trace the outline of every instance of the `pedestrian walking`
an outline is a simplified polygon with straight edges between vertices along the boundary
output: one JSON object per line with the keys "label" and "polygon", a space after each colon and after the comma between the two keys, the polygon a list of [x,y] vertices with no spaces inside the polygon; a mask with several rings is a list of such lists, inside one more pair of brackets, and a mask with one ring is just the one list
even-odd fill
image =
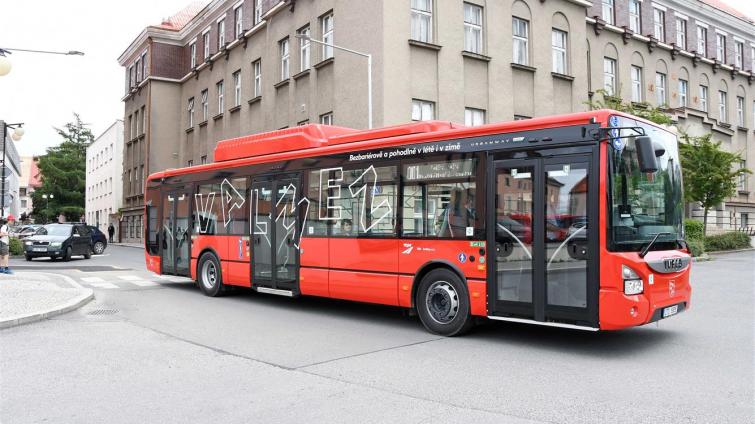
{"label": "pedestrian walking", "polygon": [[108,232],[109,239],[109,243],[113,243],[113,239],[115,231],[115,229],[112,223],[110,223],[107,230]]}
{"label": "pedestrian walking", "polygon": [[8,220],[5,218],[0,218],[0,273],[9,274],[13,274],[13,271],[8,267],[9,261],[9,235]]}

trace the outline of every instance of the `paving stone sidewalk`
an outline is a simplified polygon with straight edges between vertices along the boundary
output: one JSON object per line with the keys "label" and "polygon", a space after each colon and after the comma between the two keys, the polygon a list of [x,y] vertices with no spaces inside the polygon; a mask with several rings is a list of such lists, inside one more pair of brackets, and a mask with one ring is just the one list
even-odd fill
{"label": "paving stone sidewalk", "polygon": [[52,273],[30,272],[19,271],[12,275],[0,274],[0,328],[11,327],[43,319],[70,311],[82,306],[93,298],[93,290],[82,286],[67,276]]}

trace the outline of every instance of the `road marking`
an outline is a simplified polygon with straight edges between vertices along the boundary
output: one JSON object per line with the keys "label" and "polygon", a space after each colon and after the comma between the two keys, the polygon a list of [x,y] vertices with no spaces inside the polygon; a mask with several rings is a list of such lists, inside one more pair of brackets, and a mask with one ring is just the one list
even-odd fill
{"label": "road marking", "polygon": [[83,282],[90,283],[100,283],[106,281],[100,277],[83,277],[81,278],[80,278]]}
{"label": "road marking", "polygon": [[118,276],[118,279],[119,278],[126,281],[131,281],[142,280],[142,278],[137,276],[131,275],[125,275],[121,276]]}
{"label": "road marking", "polygon": [[101,283],[92,283],[91,285],[94,287],[110,289],[117,289],[120,287],[112,283],[105,282]]}
{"label": "road marking", "polygon": [[134,281],[130,281],[130,283],[140,286],[144,287],[153,286],[158,286],[159,284],[155,282],[143,280],[132,280]]}

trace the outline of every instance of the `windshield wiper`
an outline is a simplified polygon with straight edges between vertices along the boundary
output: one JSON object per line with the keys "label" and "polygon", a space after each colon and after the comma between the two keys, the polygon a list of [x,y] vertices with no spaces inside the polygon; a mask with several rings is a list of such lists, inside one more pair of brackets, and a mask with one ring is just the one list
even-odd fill
{"label": "windshield wiper", "polygon": [[649,251],[650,249],[655,243],[660,236],[666,236],[671,234],[667,232],[660,232],[655,235],[655,237],[640,251],[639,256],[643,259]]}

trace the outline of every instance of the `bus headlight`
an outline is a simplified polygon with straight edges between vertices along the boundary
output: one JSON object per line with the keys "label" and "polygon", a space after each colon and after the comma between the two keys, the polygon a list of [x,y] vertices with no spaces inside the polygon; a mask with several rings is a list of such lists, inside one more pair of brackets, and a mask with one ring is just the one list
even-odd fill
{"label": "bus headlight", "polygon": [[643,293],[643,282],[639,275],[635,271],[628,267],[622,264],[622,275],[624,283],[624,293],[627,295],[634,295]]}

